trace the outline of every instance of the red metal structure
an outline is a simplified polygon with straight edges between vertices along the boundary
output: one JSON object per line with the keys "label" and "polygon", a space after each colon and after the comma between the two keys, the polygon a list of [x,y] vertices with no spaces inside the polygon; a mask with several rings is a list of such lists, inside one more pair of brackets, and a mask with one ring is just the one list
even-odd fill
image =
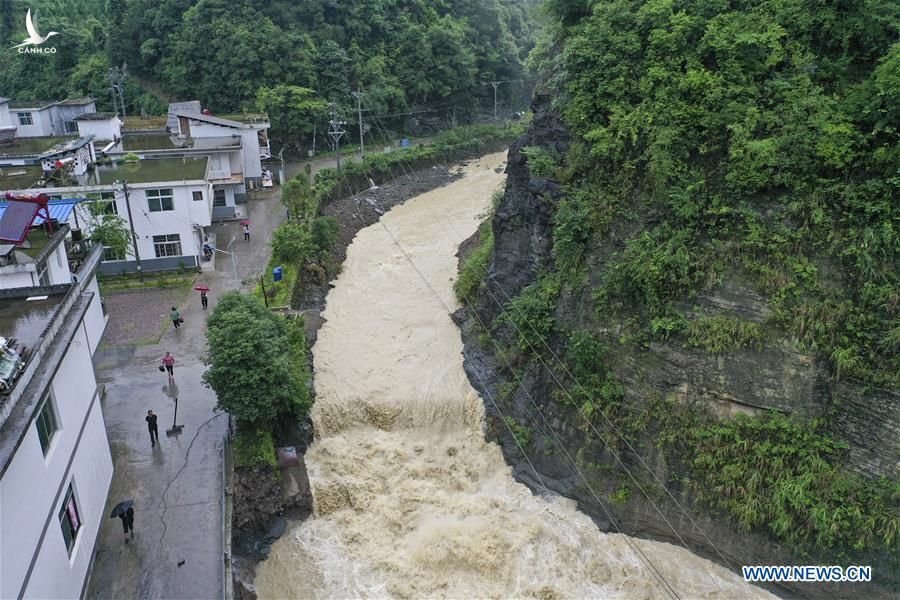
{"label": "red metal structure", "polygon": [[52,223],[48,206],[49,196],[43,193],[35,195],[19,194],[8,192],[5,196],[8,202],[7,208],[0,220],[0,241],[13,242],[17,245],[23,243],[36,216],[42,216],[49,229],[48,233],[52,233]]}

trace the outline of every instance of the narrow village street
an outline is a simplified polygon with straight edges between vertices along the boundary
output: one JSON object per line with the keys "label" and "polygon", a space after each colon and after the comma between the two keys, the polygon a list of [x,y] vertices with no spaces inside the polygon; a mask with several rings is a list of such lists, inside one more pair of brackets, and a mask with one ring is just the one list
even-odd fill
{"label": "narrow village street", "polygon": [[[254,192],[242,207],[251,223],[251,241],[245,242],[237,220],[214,225],[212,230],[222,251],[234,237],[234,258],[222,252],[216,252],[215,269],[204,270],[189,288],[152,289],[105,296],[110,322],[94,361],[99,382],[106,387],[103,408],[115,469],[105,513],[122,500],[133,499],[135,539],[126,542],[119,519],[106,519],[102,525],[88,593],[89,598],[214,598],[223,597],[224,447],[228,416],[214,410],[216,395],[201,383],[207,317],[224,291],[235,290],[250,291],[269,261],[271,232],[285,216],[280,204],[280,190]],[[152,448],[145,419],[148,409],[159,416],[160,442]],[[166,350],[176,358],[173,380],[157,369]],[[195,286],[202,283],[211,287],[209,309],[203,312]],[[176,331],[169,319],[170,306],[178,306],[185,323]],[[174,417],[177,397],[177,424],[184,426],[180,434],[168,436]]]}

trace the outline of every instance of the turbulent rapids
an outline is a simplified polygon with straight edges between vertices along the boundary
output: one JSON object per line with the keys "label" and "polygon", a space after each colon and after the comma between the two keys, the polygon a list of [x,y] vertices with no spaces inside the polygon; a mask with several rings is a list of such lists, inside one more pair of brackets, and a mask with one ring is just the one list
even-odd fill
{"label": "turbulent rapids", "polygon": [[[464,374],[461,335],[444,308],[458,308],[451,289],[457,268],[456,249],[474,231],[494,192],[504,181],[501,168],[506,154],[494,154],[468,166],[465,178],[394,208],[377,223],[361,231],[348,249],[347,259],[326,304],[325,320],[314,348],[316,400],[312,415],[318,437],[306,456],[315,504],[315,515],[283,536],[259,569],[256,580],[259,598],[443,597],[448,598],[522,597],[551,598],[656,598],[666,594],[621,535],[603,533],[567,499],[539,497],[513,479],[497,445],[484,442],[482,401]],[[635,540],[682,598],[770,597],[721,567],[670,544]]]}

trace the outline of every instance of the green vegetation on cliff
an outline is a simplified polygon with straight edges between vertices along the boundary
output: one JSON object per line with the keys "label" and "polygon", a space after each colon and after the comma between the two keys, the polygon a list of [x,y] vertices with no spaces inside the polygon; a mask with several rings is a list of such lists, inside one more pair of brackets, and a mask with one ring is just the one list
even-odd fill
{"label": "green vegetation on cliff", "polygon": [[[565,372],[555,375],[568,386],[554,398],[572,405],[598,429],[612,453],[623,449],[603,417],[609,417],[630,442],[656,438],[673,471],[684,475],[683,486],[708,504],[726,511],[742,531],[766,531],[798,553],[876,553],[895,557],[900,547],[899,483],[849,473],[846,446],[833,439],[826,422],[840,409],[839,381],[864,389],[896,389],[900,381],[900,45],[897,41],[898,5],[871,2],[829,3],[800,0],[548,0],[553,30],[531,55],[572,137],[567,153],[558,157],[553,149],[530,146],[522,150],[532,176],[549,177],[564,185],[553,206],[551,259],[544,273],[507,306],[507,315],[494,325],[509,333],[520,354],[546,353],[543,341],[567,349],[562,355],[577,384]],[[819,421],[777,415],[728,419],[668,397],[672,389],[650,388],[638,367],[653,344],[677,345],[738,361],[737,355],[788,347],[825,365],[828,400]],[[759,297],[764,309],[752,318],[725,310],[712,314],[698,297],[726,287]],[[593,301],[593,311],[584,311],[575,299]]]}
{"label": "green vegetation on cliff", "polygon": [[859,378],[882,384],[900,384],[898,317],[900,313],[900,133],[900,44],[896,43],[896,25],[900,10],[863,2],[834,7],[793,0],[774,2],[737,2],[701,0],[639,2],[620,0],[604,2],[550,2],[551,11],[561,24],[554,33],[564,48],[560,57],[536,53],[538,65],[566,83],[557,105],[577,136],[567,159],[568,195],[557,216],[553,253],[560,271],[577,268],[588,237],[621,234],[615,225],[632,220],[653,224],[623,238],[625,247],[605,270],[595,292],[599,311],[639,307],[650,318],[675,312],[674,303],[719,283],[735,271],[747,275],[770,301],[773,323],[799,339],[802,347],[828,359],[835,378]]}

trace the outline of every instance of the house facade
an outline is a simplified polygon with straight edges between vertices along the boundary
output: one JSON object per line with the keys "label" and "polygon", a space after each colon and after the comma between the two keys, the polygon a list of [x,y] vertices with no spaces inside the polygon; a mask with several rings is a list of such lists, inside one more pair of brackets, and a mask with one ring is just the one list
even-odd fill
{"label": "house facade", "polygon": [[[71,243],[68,226],[42,237],[42,249],[20,247],[12,251],[13,263],[0,264],[0,366],[15,365],[18,376],[4,379],[5,394],[0,395],[0,598],[76,598],[84,595],[101,522],[106,518],[105,504],[113,473],[113,467],[92,360],[107,322],[95,277],[103,249]],[[51,264],[62,264],[37,285],[23,285],[14,255],[36,251],[47,255]],[[29,239],[41,232],[34,230]]]}
{"label": "house facade", "polygon": [[224,118],[197,112],[180,110],[174,113],[177,120],[177,130],[172,132],[182,139],[206,140],[236,136],[240,137],[242,150],[241,163],[241,170],[233,174],[239,173],[248,189],[255,189],[261,186],[263,171],[261,161],[272,156],[268,136],[269,122],[266,115],[239,115],[234,118]]}
{"label": "house facade", "polygon": [[65,198],[84,198],[67,218],[66,223],[87,238],[94,221],[91,205],[100,205],[102,214],[114,214],[122,218],[129,230],[133,229],[137,247],[122,255],[112,249],[106,248],[98,271],[105,274],[137,271],[139,259],[142,271],[170,270],[197,267],[201,264],[202,246],[212,221],[213,184],[208,173],[208,162],[205,157],[193,159],[178,158],[142,160],[135,164],[99,166],[79,185],[22,190],[28,194],[46,193],[52,200],[63,202]]}
{"label": "house facade", "polygon": [[95,102],[89,98],[76,98],[53,102],[49,101],[29,101],[21,102],[0,98],[0,128],[9,127],[16,127],[15,136],[20,138],[31,137],[63,136],[78,135],[78,126],[75,118],[81,114],[97,112]]}
{"label": "house facade", "polygon": [[92,136],[96,142],[113,142],[119,140],[122,135],[121,130],[122,122],[115,113],[104,113],[93,112],[81,114],[74,117],[78,130],[78,135],[85,137]]}

